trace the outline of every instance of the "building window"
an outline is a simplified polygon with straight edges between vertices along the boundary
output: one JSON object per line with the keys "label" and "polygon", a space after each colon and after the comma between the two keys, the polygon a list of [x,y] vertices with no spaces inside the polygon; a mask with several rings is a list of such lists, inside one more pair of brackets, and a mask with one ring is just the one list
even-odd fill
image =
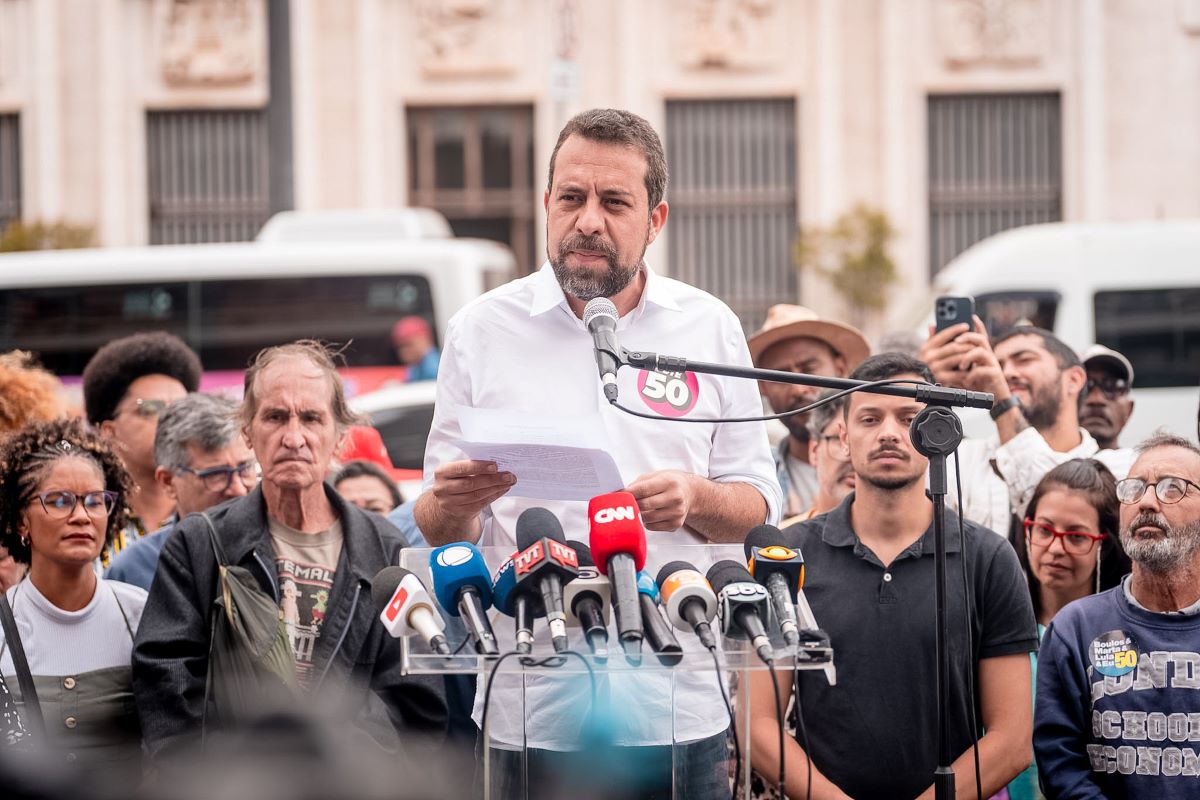
{"label": "building window", "polygon": [[1123,353],[1136,367],[1137,389],[1167,387],[1195,387],[1200,376],[1200,288],[1177,287],[1095,292],[1094,296],[1095,336],[1097,342]]}
{"label": "building window", "polygon": [[446,217],[456,235],[498,240],[512,248],[520,272],[534,269],[534,218],[539,195],[534,188],[533,110],[531,106],[483,106],[479,107],[411,107],[406,110],[411,205],[436,209]]}
{"label": "building window", "polygon": [[15,114],[0,114],[0,235],[11,222],[19,219],[21,215],[21,185],[20,164],[21,156],[20,145],[19,116]]}
{"label": "building window", "polygon": [[270,215],[267,114],[262,110],[191,110],[147,113],[148,188],[151,244],[245,241],[252,239]]}
{"label": "building window", "polygon": [[928,161],[930,232],[930,276],[971,245],[998,232],[1023,225],[1056,221],[1062,217],[1062,157],[1060,96],[1056,93],[1030,94],[941,95],[928,97]]}
{"label": "building window", "polygon": [[670,172],[669,268],[671,276],[710,292],[725,301],[738,315],[747,332],[759,327],[769,306],[798,298],[798,276],[790,256],[798,218],[796,109],[794,99],[755,99],[751,100],[677,101],[667,102],[666,149]]}

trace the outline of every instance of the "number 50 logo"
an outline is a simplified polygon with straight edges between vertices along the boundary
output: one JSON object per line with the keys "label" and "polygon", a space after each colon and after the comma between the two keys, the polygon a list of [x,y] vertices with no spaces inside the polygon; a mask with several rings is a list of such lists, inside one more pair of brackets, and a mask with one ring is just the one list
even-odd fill
{"label": "number 50 logo", "polygon": [[651,410],[664,416],[683,417],[694,408],[698,399],[699,384],[695,373],[688,372],[681,376],[677,374],[641,370],[638,375],[638,390],[643,400]]}

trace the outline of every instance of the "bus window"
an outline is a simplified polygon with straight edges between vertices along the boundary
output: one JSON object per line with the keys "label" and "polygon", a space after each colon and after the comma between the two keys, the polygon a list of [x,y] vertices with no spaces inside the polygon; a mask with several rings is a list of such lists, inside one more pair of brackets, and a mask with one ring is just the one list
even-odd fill
{"label": "bus window", "polygon": [[1200,381],[1200,287],[1179,287],[1168,289],[1145,289],[1096,292],[1094,296],[1095,328],[1097,342],[1124,354],[1136,368],[1136,388],[1171,387],[1195,387]]}
{"label": "bus window", "polygon": [[340,276],[333,277],[271,278],[204,282],[201,286],[198,350],[206,370],[241,370],[260,348],[308,337],[339,343],[352,342],[344,354],[348,367],[399,366],[390,341],[390,329],[400,317],[417,314],[433,324],[434,312],[430,285],[425,277],[408,275]]}
{"label": "bus window", "polygon": [[79,375],[96,349],[113,339],[148,330],[165,330],[187,340],[189,305],[189,285],[184,282],[21,288],[0,291],[0,307],[3,311],[3,323],[0,329],[0,352],[18,348],[37,352],[44,367],[58,375]]}
{"label": "bus window", "polygon": [[1057,292],[1009,291],[1003,292],[982,293],[976,296],[976,311],[984,323],[990,336],[995,337],[1003,334],[1019,323],[1033,325],[1053,332],[1057,310],[1061,297]]}

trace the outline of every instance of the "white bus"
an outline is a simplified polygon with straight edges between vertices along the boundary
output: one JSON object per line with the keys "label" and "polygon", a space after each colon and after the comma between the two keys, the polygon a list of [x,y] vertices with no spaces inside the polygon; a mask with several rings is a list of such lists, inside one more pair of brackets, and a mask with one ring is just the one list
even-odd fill
{"label": "white bus", "polygon": [[1060,223],[1021,227],[992,236],[962,253],[934,278],[934,295],[973,295],[978,312],[994,336],[1023,318],[1052,331],[1079,352],[1096,342],[1121,352],[1133,363],[1135,411],[1120,440],[1123,445],[1133,445],[1160,427],[1193,439],[1197,434],[1197,414],[1200,401],[1200,220],[1096,224]]}

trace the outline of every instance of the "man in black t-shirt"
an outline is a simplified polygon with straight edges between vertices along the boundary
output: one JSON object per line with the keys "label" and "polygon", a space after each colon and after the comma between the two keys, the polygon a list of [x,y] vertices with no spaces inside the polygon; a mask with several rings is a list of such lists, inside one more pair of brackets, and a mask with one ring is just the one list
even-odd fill
{"label": "man in black t-shirt", "polygon": [[[800,704],[811,750],[813,796],[896,799],[932,795],[933,774],[938,762],[934,567],[932,503],[925,494],[924,478],[928,462],[910,445],[909,425],[923,405],[907,398],[855,393],[848,400],[842,437],[857,476],[857,490],[832,512],[788,529],[798,540],[806,565],[805,593],[819,625],[830,634],[837,674],[837,686],[829,686],[823,674],[801,674]],[[958,786],[975,783],[971,743],[978,737],[983,796],[992,796],[1031,761],[1032,706],[1029,652],[1037,650],[1035,621],[1016,555],[1003,537],[965,520],[965,549],[959,544],[957,516],[947,513],[948,626],[953,665],[950,681],[950,737]],[[778,776],[778,726],[769,676],[757,672],[752,680],[751,727],[753,766],[768,781]],[[927,366],[913,358],[893,353],[869,358],[849,376],[865,382],[900,377],[931,381]],[[805,796],[808,770],[802,745],[789,739],[785,746],[787,795]],[[967,669],[977,684],[974,731],[968,717]],[[961,576],[964,560],[970,591],[969,618]],[[966,628],[969,621],[974,648],[968,653]]]}

